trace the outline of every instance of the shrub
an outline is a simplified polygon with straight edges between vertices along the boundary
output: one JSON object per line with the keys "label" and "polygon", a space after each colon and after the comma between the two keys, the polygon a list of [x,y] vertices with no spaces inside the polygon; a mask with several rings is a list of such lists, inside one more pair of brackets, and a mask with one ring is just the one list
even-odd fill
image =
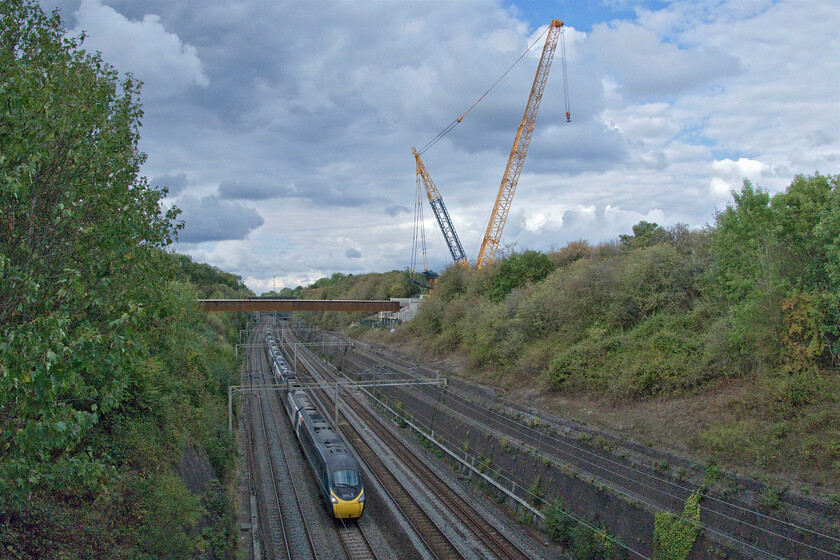
{"label": "shrub", "polygon": [[688,499],[684,508],[681,518],[669,512],[660,512],[655,515],[654,548],[654,560],[686,560],[700,532],[700,510],[699,503],[702,496],[695,491]]}
{"label": "shrub", "polygon": [[535,251],[527,250],[523,253],[515,253],[502,260],[492,280],[492,285],[487,297],[496,302],[502,301],[513,289],[524,285],[528,282],[536,282],[541,280],[553,271],[555,265],[547,255]]}
{"label": "shrub", "polygon": [[548,255],[556,268],[564,267],[580,259],[592,256],[592,248],[588,242],[584,240],[572,241],[565,247],[559,250],[551,251]]}
{"label": "shrub", "polygon": [[552,505],[546,514],[545,521],[547,531],[550,538],[555,542],[566,545],[571,541],[572,531],[577,524],[568,511],[563,507],[563,503],[561,499],[557,499]]}
{"label": "shrub", "polygon": [[196,526],[201,516],[201,506],[199,498],[188,490],[181,479],[166,470],[147,478],[140,483],[142,500],[139,504],[137,513],[143,520],[138,537],[138,548],[143,552],[162,558],[186,558],[199,551],[199,541]]}

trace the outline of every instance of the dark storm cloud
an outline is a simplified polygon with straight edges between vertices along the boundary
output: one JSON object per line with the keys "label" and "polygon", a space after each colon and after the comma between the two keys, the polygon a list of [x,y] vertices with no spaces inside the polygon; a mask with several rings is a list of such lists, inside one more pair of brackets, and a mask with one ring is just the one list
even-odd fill
{"label": "dark storm cloud", "polygon": [[576,175],[590,171],[602,171],[618,166],[628,158],[626,140],[619,131],[607,127],[601,122],[593,120],[582,123],[566,124],[564,119],[553,126],[544,126],[542,133],[536,133],[530,147],[527,160],[524,165],[524,173],[553,173],[565,175]]}
{"label": "dark storm cloud", "polygon": [[186,174],[183,173],[175,175],[166,174],[155,178],[151,181],[151,185],[156,188],[167,188],[170,196],[176,196],[184,190],[188,183]]}
{"label": "dark storm cloud", "polygon": [[177,205],[182,211],[180,217],[186,225],[179,235],[179,243],[198,243],[210,241],[236,240],[245,239],[251,231],[263,225],[264,220],[255,209],[236,203],[220,201],[215,195],[198,199],[191,196],[184,196],[177,201]]}
{"label": "dark storm cloud", "polygon": [[355,184],[352,177],[348,177],[346,182],[341,180],[333,179],[327,177],[321,178],[315,176],[304,178],[295,182],[295,196],[308,201],[312,204],[323,207],[337,206],[351,208],[371,204],[372,190],[369,186]]}

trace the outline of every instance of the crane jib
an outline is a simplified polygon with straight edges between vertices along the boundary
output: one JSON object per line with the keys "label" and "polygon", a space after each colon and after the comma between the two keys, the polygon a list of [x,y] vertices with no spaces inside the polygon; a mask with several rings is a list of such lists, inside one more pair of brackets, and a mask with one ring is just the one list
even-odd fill
{"label": "crane jib", "polygon": [[[554,19],[548,29],[546,39],[522,120],[517,130],[511,151],[475,265],[479,269],[495,260],[501,238],[535,127],[536,118],[558,42],[562,35],[563,20]],[[445,135],[462,120],[465,115],[489,93],[489,89],[466,113],[454,121],[418,152],[414,147],[412,151],[416,159],[418,190],[420,182],[423,182],[428,198],[453,259],[458,266],[469,266],[461,243],[442,198],[420,157],[423,152]],[[565,44],[561,41],[561,54],[563,69],[563,83],[565,99],[566,121],[570,121],[565,52]],[[537,38],[526,53],[537,43]]]}
{"label": "crane jib", "polygon": [[534,130],[536,118],[563,23],[559,20],[554,20],[549,30],[522,121],[518,128],[494,206],[475,266],[479,268],[494,261],[515,191]]}

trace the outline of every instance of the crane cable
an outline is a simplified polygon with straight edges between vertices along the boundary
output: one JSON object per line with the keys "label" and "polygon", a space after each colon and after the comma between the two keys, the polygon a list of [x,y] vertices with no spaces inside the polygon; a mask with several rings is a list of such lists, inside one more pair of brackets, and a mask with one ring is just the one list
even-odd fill
{"label": "crane cable", "polygon": [[428,271],[427,260],[423,210],[423,204],[420,187],[420,180],[418,176],[416,191],[414,222],[414,231],[413,238],[410,277],[413,281],[417,268],[418,252],[418,241],[421,246],[424,271]]}
{"label": "crane cable", "polygon": [[421,156],[424,153],[436,143],[445,136],[461,122],[463,118],[495,88],[506,76],[533,48],[548,31],[552,27],[549,25],[534,41],[522,55],[503,73],[501,77],[470,106],[468,110],[448,125],[431,140],[418,151]]}

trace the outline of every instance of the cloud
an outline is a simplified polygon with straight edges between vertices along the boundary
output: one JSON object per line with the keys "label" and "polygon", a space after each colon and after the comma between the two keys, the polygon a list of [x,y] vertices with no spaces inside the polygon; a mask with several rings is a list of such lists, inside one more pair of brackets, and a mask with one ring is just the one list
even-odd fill
{"label": "cloud", "polygon": [[164,187],[168,189],[168,196],[176,196],[182,192],[188,185],[186,174],[182,173],[176,175],[166,174],[156,177],[151,180],[151,185],[156,188],[160,189]]}
{"label": "cloud", "polygon": [[710,46],[700,46],[682,47],[676,43],[665,40],[653,30],[632,22],[620,22],[613,24],[599,24],[594,26],[587,45],[605,68],[607,74],[615,77],[623,95],[637,99],[655,99],[672,98],[681,93],[694,90],[718,80],[735,75],[743,69],[737,57]]}
{"label": "cloud", "polygon": [[836,142],[837,138],[832,136],[824,130],[820,129],[809,131],[806,137],[810,146],[813,147],[818,147],[830,145]]}
{"label": "cloud", "polygon": [[765,163],[747,158],[740,158],[736,161],[726,159],[712,162],[711,167],[712,176],[710,182],[709,188],[714,196],[723,197],[727,197],[732,190],[738,190],[744,179],[756,180],[763,174],[769,171],[770,167]]}
{"label": "cloud", "polygon": [[73,34],[88,33],[83,46],[86,50],[103,52],[104,59],[124,73],[132,73],[144,83],[143,99],[168,97],[185,91],[194,86],[207,87],[209,81],[195,47],[182,42],[177,35],[166,31],[159,15],[146,14],[141,21],[131,21],[111,7],[103,5],[101,0],[83,0],[75,13],[76,25]]}
{"label": "cloud", "polygon": [[[88,30],[87,46],[101,50],[106,61],[145,80],[141,149],[149,155],[142,173],[170,187],[188,225],[177,248],[241,276],[252,286],[304,284],[337,271],[348,273],[402,269],[410,262],[416,177],[411,145],[420,147],[469,108],[541,32],[547,21],[525,20],[522,0],[474,0],[470,2],[297,2],[289,0],[214,0],[198,5],[191,0],[39,0],[44,7],[59,6],[73,19],[73,31]],[[578,30],[574,7],[564,15],[572,123],[566,123],[559,49],[547,82],[532,139],[501,244],[544,250],[580,238],[596,244],[629,232],[642,218],[668,227],[679,222],[695,226],[706,224],[746,176],[772,193],[784,189],[796,173],[840,173],[840,108],[837,98],[840,58],[825,54],[840,51],[840,14],[830,2],[767,1],[661,2],[618,2],[619,13],[589,2]],[[451,132],[423,156],[470,259],[475,259],[532,84],[541,44],[521,61]],[[425,209],[429,265],[438,271],[451,260],[430,208]]]}
{"label": "cloud", "polygon": [[356,249],[348,249],[345,253],[345,257],[349,259],[360,259],[362,256],[362,252]]}
{"label": "cloud", "polygon": [[221,181],[218,189],[220,197],[224,199],[247,200],[252,200],[257,201],[275,198],[289,194],[291,190],[280,185],[276,182],[266,177],[255,176],[255,177],[240,179],[230,179]]}
{"label": "cloud", "polygon": [[215,241],[244,239],[251,231],[263,225],[265,221],[256,210],[241,204],[221,201],[216,196],[210,196],[199,199],[191,196],[184,196],[177,200],[177,205],[182,211],[180,217],[184,222],[185,226],[179,235],[179,243],[197,243]]}
{"label": "cloud", "polygon": [[408,207],[400,205],[392,205],[384,208],[384,212],[390,216],[395,217],[402,213],[409,213],[412,211]]}

